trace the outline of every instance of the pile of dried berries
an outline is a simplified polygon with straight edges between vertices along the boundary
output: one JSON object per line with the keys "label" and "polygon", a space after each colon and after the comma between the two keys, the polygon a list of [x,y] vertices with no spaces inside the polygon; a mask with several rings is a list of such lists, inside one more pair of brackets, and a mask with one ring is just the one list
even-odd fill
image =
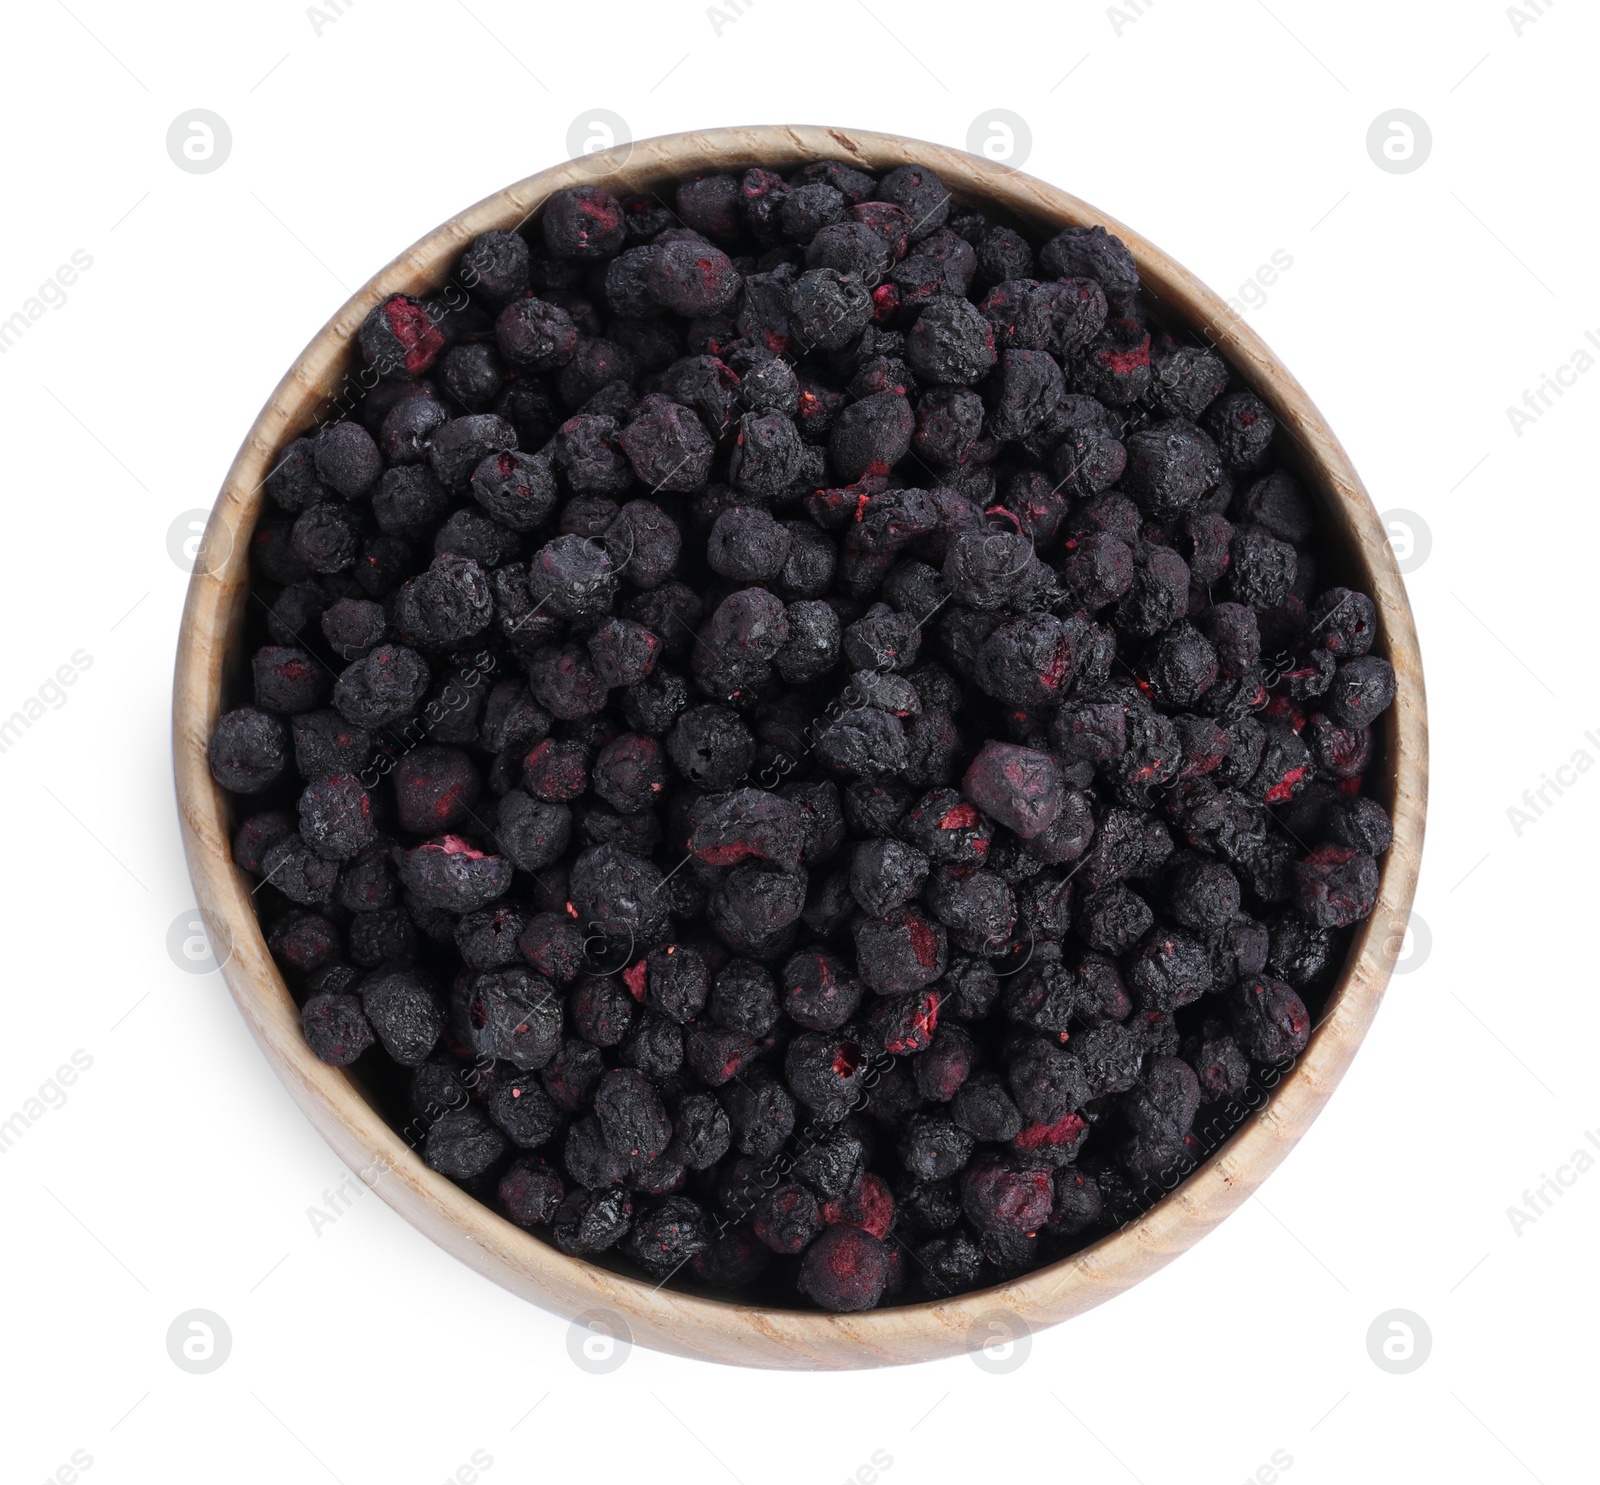
{"label": "pile of dried berries", "polygon": [[581,187],[557,194],[527,231],[484,233],[436,298],[389,298],[362,325],[356,391],[344,413],[283,451],[254,540],[253,701],[221,716],[209,752],[216,780],[241,799],[234,860],[262,881],[255,899],[317,1056],[356,1069],[430,1165],[569,1253],[623,1255],[652,1278],[845,1311],[994,1284],[1072,1251],[1152,1203],[1213,1149],[1305,1046],[1354,922],[1371,912],[1391,822],[1360,786],[1395,685],[1366,595],[1318,583],[1313,501],[1273,459],[1275,418],[1214,351],[1151,325],[1128,250],[1098,227],[1045,235],[955,204],[933,171],[819,161],[788,173],[704,174],[657,198]]}

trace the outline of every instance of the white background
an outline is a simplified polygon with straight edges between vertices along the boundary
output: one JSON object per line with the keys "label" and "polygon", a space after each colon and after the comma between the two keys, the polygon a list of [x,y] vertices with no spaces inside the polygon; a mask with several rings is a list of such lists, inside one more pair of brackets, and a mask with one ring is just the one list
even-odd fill
{"label": "white background", "polygon": [[[1506,411],[1600,331],[1593,262],[1597,15],[1586,6],[1377,0],[1125,0],[1117,18],[1087,0],[940,9],[911,0],[757,0],[715,22],[698,0],[534,8],[502,0],[362,0],[319,26],[292,0],[194,4],[45,0],[7,9],[0,119],[7,141],[0,321],[80,249],[93,266],[0,357],[7,559],[0,595],[0,716],[22,706],[79,649],[93,662],[0,761],[5,976],[0,1118],[20,1108],[78,1050],[93,1066],[0,1157],[0,1478],[42,1482],[81,1450],[98,1482],[443,1482],[483,1450],[486,1480],[844,1481],[883,1450],[888,1481],[1240,1482],[1278,1458],[1289,1482],[1592,1480],[1599,1172],[1589,1172],[1519,1232],[1507,1212],[1600,1128],[1593,902],[1600,773],[1586,773],[1518,834],[1506,811],[1581,748],[1600,760],[1594,645],[1597,373],[1519,432]],[[240,439],[280,374],[345,296],[402,248],[465,205],[566,155],[569,125],[599,107],[624,117],[634,137],[734,122],[850,123],[957,145],[996,106],[1028,121],[1029,169],[1130,223],[1229,296],[1280,250],[1293,260],[1249,316],[1329,415],[1382,509],[1418,513],[1432,549],[1407,577],[1426,659],[1434,750],[1427,850],[1411,944],[1370,1037],[1326,1113],[1262,1193],[1196,1249],[1122,1298],[1034,1340],[1022,1365],[996,1376],[964,1358],[880,1374],[784,1375],[711,1367],[636,1350],[609,1376],[570,1361],[567,1325],[482,1281],[370,1198],[315,1233],[307,1211],[346,1175],[267,1069],[216,973],[190,974],[168,952],[169,925],[193,907],[174,818],[167,733],[171,659],[186,576],[167,548],[174,520],[210,503]],[[233,1346],[220,1370],[191,1376],[168,1359],[168,1325],[194,1307],[225,1318]],[[233,151],[214,173],[185,174],[166,153],[168,125],[198,107],[228,121]],[[1370,124],[1397,107],[1427,120],[1432,155],[1411,174],[1380,170],[1365,146]],[[1397,1307],[1426,1321],[1432,1352],[1407,1376],[1387,1373],[1368,1356],[1368,1326]]]}

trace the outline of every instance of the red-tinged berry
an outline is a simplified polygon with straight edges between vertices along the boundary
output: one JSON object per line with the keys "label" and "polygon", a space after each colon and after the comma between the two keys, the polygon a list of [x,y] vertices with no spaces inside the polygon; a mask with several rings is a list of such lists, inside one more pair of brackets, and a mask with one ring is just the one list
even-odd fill
{"label": "red-tinged berry", "polygon": [[1379,882],[1379,870],[1373,856],[1349,846],[1327,844],[1319,847],[1292,868],[1296,899],[1302,912],[1320,926],[1328,928],[1346,927],[1369,916],[1376,902]]}
{"label": "red-tinged berry", "polygon": [[302,1008],[301,1021],[307,1041],[315,1055],[324,1062],[334,1066],[345,1067],[356,1061],[374,1042],[374,1034],[363,1013],[360,998],[350,994],[323,994],[310,997]]}
{"label": "red-tinged berry", "polygon": [[445,338],[423,303],[404,295],[393,295],[369,312],[360,329],[358,339],[363,356],[380,375],[391,378],[414,377],[424,374],[445,347]]}
{"label": "red-tinged berry", "polygon": [[1282,1062],[1299,1054],[1308,1044],[1311,1022],[1306,1006],[1292,987],[1281,981],[1263,975],[1239,982],[1230,996],[1229,1007],[1235,1036],[1248,1054],[1257,1061],[1270,1064]]}
{"label": "red-tinged berry", "polygon": [[1051,1214],[1054,1197],[1052,1177],[1049,1169],[1021,1169],[997,1155],[983,1155],[974,1160],[961,1175],[960,1184],[962,1206],[967,1219],[981,1231],[1017,1236],[1030,1236],[1042,1228]]}
{"label": "red-tinged berry", "polygon": [[805,1251],[799,1275],[800,1290],[822,1308],[838,1313],[848,1313],[873,1308],[881,1298],[888,1279],[888,1255],[882,1242],[862,1229],[845,1224],[830,1225]]}
{"label": "red-tinged berry", "polygon": [[502,1208],[511,1220],[521,1226],[530,1228],[547,1225],[553,1221],[566,1193],[564,1184],[558,1172],[544,1160],[523,1158],[516,1161],[500,1179],[497,1192]]}

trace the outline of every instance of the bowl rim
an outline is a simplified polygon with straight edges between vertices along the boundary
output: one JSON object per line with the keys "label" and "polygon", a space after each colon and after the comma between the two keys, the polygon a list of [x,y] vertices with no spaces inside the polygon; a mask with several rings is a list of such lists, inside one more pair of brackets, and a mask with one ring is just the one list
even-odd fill
{"label": "bowl rim", "polygon": [[[1119,1294],[1187,1250],[1246,1200],[1305,1132],[1342,1076],[1373,1019],[1399,952],[1419,871],[1426,803],[1427,739],[1425,692],[1414,621],[1387,533],[1348,457],[1301,385],[1222,299],[1143,237],[1070,194],[1008,166],[950,147],[881,132],[813,125],[768,125],[685,132],[636,141],[540,171],[470,206],[421,238],[357,290],[314,337],[275,389],[245,437],[216,499],[188,590],[178,639],[173,704],[174,771],[182,838],[201,913],[234,1000],[274,1070],[341,1159],[408,1221],[488,1278],[547,1309],[680,1356],[759,1367],[824,1369],[904,1364],[952,1355],[1059,1322]],[[1257,1107],[1168,1194],[1126,1225],[1072,1255],[1007,1283],[956,1297],[847,1315],[771,1308],[665,1290],[566,1254],[506,1220],[424,1164],[345,1074],[315,1059],[301,1035],[298,1011],[264,943],[245,876],[231,861],[228,801],[210,776],[206,753],[247,600],[248,540],[265,498],[261,488],[272,457],[347,388],[354,337],[368,311],[392,293],[421,293],[443,284],[461,249],[479,232],[522,225],[555,190],[595,183],[623,194],[695,172],[791,165],[834,158],[876,171],[917,163],[935,171],[956,196],[1046,227],[1101,226],[1125,242],[1161,315],[1203,332],[1280,420],[1334,537],[1348,548],[1384,618],[1378,648],[1395,666],[1398,696],[1385,719],[1384,762],[1394,827],[1374,913],[1357,928],[1342,972],[1308,1047]]]}

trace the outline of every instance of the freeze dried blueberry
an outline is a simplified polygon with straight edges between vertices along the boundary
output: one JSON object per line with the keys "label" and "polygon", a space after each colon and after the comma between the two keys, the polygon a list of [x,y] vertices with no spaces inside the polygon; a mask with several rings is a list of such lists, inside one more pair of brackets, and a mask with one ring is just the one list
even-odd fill
{"label": "freeze dried blueberry", "polygon": [[555,258],[591,259],[609,257],[620,249],[625,239],[625,229],[621,205],[611,193],[598,186],[584,185],[557,191],[546,204],[541,223],[546,247]]}
{"label": "freeze dried blueberry", "polygon": [[776,1078],[752,1068],[744,1070],[733,1082],[725,1085],[720,1095],[733,1131],[735,1148],[744,1156],[766,1159],[776,1154],[792,1134],[796,1120],[795,1100]]}
{"label": "freeze dried blueberry", "polygon": [[932,983],[943,974],[948,962],[948,941],[945,928],[909,907],[902,907],[879,919],[859,918],[853,927],[861,980],[877,993],[886,995],[907,993]]}
{"label": "freeze dried blueberry", "polygon": [[1083,941],[1091,948],[1108,954],[1119,955],[1131,949],[1154,923],[1152,910],[1144,898],[1124,886],[1112,885],[1085,896],[1081,901],[1077,915],[1077,930]]}
{"label": "freeze dried blueberry", "polygon": [[905,736],[900,720],[891,714],[870,706],[859,706],[845,710],[828,722],[817,741],[818,755],[842,774],[873,778],[901,772],[908,759]]}
{"label": "freeze dried blueberry", "polygon": [[1109,319],[1073,365],[1073,390],[1089,395],[1110,406],[1122,407],[1139,402],[1148,395],[1152,377],[1149,332],[1128,318],[1114,317]]}
{"label": "freeze dried blueberry", "polygon": [[875,283],[882,281],[891,261],[891,246],[884,233],[858,218],[829,223],[820,227],[805,248],[805,268],[828,268]]}
{"label": "freeze dried blueberry", "polygon": [[1185,421],[1176,419],[1158,423],[1131,434],[1127,442],[1128,463],[1120,487],[1137,501],[1143,510],[1159,519],[1167,519],[1194,508],[1204,494],[1222,477],[1222,464],[1215,445],[1201,429]]}
{"label": "freeze dried blueberry", "polygon": [[322,905],[330,899],[339,875],[338,864],[318,854],[296,833],[280,841],[267,850],[261,861],[261,877],[291,901],[306,906]]}
{"label": "freeze dried blueberry", "polygon": [[1065,383],[1059,363],[1048,352],[1040,350],[1005,350],[999,354],[996,367],[984,384],[989,429],[998,440],[1014,440],[1024,438],[1049,418],[1065,394]]}
{"label": "freeze dried blueberry", "polygon": [[755,1235],[775,1252],[784,1255],[797,1255],[806,1249],[825,1227],[815,1195],[799,1182],[788,1182],[776,1186],[759,1199],[752,1214]]}
{"label": "freeze dried blueberry", "polygon": [[595,1094],[595,1113],[607,1144],[615,1153],[634,1163],[652,1160],[664,1152],[672,1136],[672,1125],[659,1096],[647,1078],[637,1071],[619,1069],[603,1074]]}
{"label": "freeze dried blueberry", "polygon": [[294,833],[295,823],[291,815],[284,810],[267,810],[250,816],[237,828],[232,841],[232,857],[236,865],[249,872],[258,873],[262,870],[262,859],[272,846]]}
{"label": "freeze dried blueberry", "polygon": [[782,970],[783,1009],[796,1024],[814,1031],[833,1031],[845,1025],[855,1013],[861,998],[861,985],[835,956],[818,950],[793,955]]}
{"label": "freeze dried blueberry", "polygon": [[667,750],[672,763],[685,778],[700,789],[725,789],[734,785],[747,774],[754,756],[754,740],[735,712],[728,708],[714,705],[700,705],[687,710],[678,719],[668,736]]}
{"label": "freeze dried blueberry", "polygon": [[828,442],[829,458],[838,474],[846,481],[855,481],[870,473],[883,474],[894,468],[909,450],[915,421],[909,401],[894,391],[882,391],[850,404],[834,419]]}
{"label": "freeze dried blueberry", "polygon": [[930,1045],[914,1060],[913,1073],[919,1093],[931,1102],[949,1104],[965,1084],[975,1065],[977,1051],[971,1036],[959,1028],[947,1025],[938,1029]]}
{"label": "freeze dried blueberry", "polygon": [[540,1073],[540,1082],[557,1106],[569,1113],[576,1112],[584,1106],[590,1090],[604,1068],[599,1050],[576,1038],[569,1038],[563,1042],[556,1054]]}
{"label": "freeze dried blueberry", "polygon": [[1296,571],[1296,555],[1293,546],[1274,537],[1262,527],[1246,526],[1236,528],[1232,545],[1229,577],[1233,595],[1239,602],[1259,611],[1273,608],[1283,601],[1294,583]]}
{"label": "freeze dried blueberry", "polygon": [[308,652],[297,647],[265,646],[252,657],[252,674],[256,704],[265,711],[287,714],[306,711],[318,705],[327,693],[328,671]]}
{"label": "freeze dried blueberry", "polygon": [[991,817],[1024,838],[1035,837],[1051,827],[1065,805],[1064,787],[1058,766],[1048,753],[992,741],[985,744],[964,777],[962,787],[967,798]]}
{"label": "freeze dried blueberry", "polygon": [[454,418],[435,431],[429,450],[429,465],[434,475],[447,490],[460,493],[468,489],[473,472],[491,455],[517,449],[517,437],[514,429],[503,419],[493,413],[477,413]]}
{"label": "freeze dried blueberry", "polygon": [[715,444],[692,408],[660,396],[647,398],[618,434],[618,442],[638,479],[655,491],[693,491],[705,483],[715,451]]}
{"label": "freeze dried blueberry", "polygon": [[462,283],[493,305],[500,305],[523,294],[528,286],[530,256],[526,240],[515,231],[488,231],[474,238],[462,255],[458,269]]}
{"label": "freeze dried blueberry", "polygon": [[438,378],[442,391],[452,404],[474,411],[484,411],[494,403],[505,382],[504,368],[494,348],[479,341],[452,346],[439,361]]}
{"label": "freeze dried blueberry", "polygon": [[213,777],[223,787],[242,794],[258,793],[270,786],[283,772],[289,760],[289,735],[281,720],[253,707],[240,707],[223,715],[218,722],[208,747],[208,759]]}
{"label": "freeze dried blueberry", "polygon": [[987,1142],[1004,1142],[1014,1138],[1023,1126],[1022,1116],[999,1078],[993,1074],[979,1074],[962,1085],[951,1100],[951,1115],[956,1124],[978,1139]]}
{"label": "freeze dried blueberry", "polygon": [[1074,628],[1047,613],[1034,613],[995,628],[986,638],[977,653],[978,683],[991,695],[1014,706],[1035,709],[1051,706],[1068,692],[1078,660]]}
{"label": "freeze dried blueberry", "polygon": [[1227,389],[1228,369],[1221,357],[1209,348],[1177,345],[1163,350],[1157,355],[1152,392],[1157,406],[1168,415],[1196,420]]}
{"label": "freeze dried blueberry", "polygon": [[726,254],[703,239],[684,238],[661,243],[649,259],[644,274],[650,296],[664,308],[689,318],[716,314],[729,307],[739,293],[742,278]]}
{"label": "freeze dried blueberry", "polygon": [[559,425],[550,447],[553,460],[562,471],[570,487],[581,494],[614,495],[624,492],[634,483],[634,473],[620,442],[620,427],[615,417],[601,413],[579,413]]}
{"label": "freeze dried blueberry", "polygon": [[1329,839],[1333,844],[1353,849],[1373,857],[1381,856],[1393,841],[1393,829],[1387,810],[1375,800],[1361,796],[1348,796],[1341,794],[1328,808],[1324,817],[1324,828]]}
{"label": "freeze dried blueberry", "polygon": [[1377,633],[1377,615],[1375,605],[1367,595],[1337,586],[1320,595],[1309,611],[1310,642],[1345,661],[1368,655]]}
{"label": "freeze dried blueberry", "polygon": [[402,1066],[416,1067],[432,1051],[444,1029],[445,1017],[426,980],[415,971],[403,967],[377,970],[360,983],[360,991],[365,1014],[388,1055]]}
{"label": "freeze dried blueberry", "polygon": [[470,482],[472,496],[497,522],[516,531],[532,530],[543,524],[554,510],[557,499],[557,486],[548,458],[511,450],[488,455],[474,470]]}
{"label": "freeze dried blueberry", "polygon": [[825,227],[833,226],[845,216],[845,194],[823,181],[809,181],[801,186],[790,186],[778,211],[778,221],[785,235],[801,243],[808,243]]}
{"label": "freeze dried blueberry", "polygon": [[804,838],[802,809],[790,800],[748,786],[728,793],[702,796],[690,807],[688,848],[703,861],[715,866],[730,866],[753,856],[790,869],[799,865]]}
{"label": "freeze dried blueberry", "polygon": [[943,577],[959,604],[971,609],[986,610],[1025,608],[1042,581],[1044,570],[1027,538],[1014,532],[973,530],[961,532],[950,540],[944,561]]}
{"label": "freeze dried blueberry", "polygon": [[374,1042],[374,1034],[363,1013],[361,1000],[350,994],[329,993],[314,995],[307,999],[301,1011],[301,1024],[308,1043],[319,1060],[334,1066],[347,1066],[356,1061]]}
{"label": "freeze dried blueberry", "polygon": [[504,894],[511,882],[511,863],[504,858],[482,852],[458,835],[444,834],[401,854],[398,870],[402,882],[424,907],[458,913],[474,911]]}
{"label": "freeze dried blueberry", "polygon": [[301,794],[298,805],[299,830],[302,838],[323,858],[334,861],[346,861],[358,855],[376,836],[369,794],[352,774],[334,774],[310,784]]}
{"label": "freeze dried blueberry", "polygon": [[920,1114],[913,1117],[901,1137],[898,1154],[907,1171],[918,1180],[944,1180],[959,1173],[965,1167],[973,1152],[975,1141],[969,1133],[942,1115]]}
{"label": "freeze dried blueberry", "polygon": [[496,814],[494,836],[498,849],[514,866],[535,874],[561,857],[571,838],[572,814],[566,806],[536,800],[514,789],[502,797]]}
{"label": "freeze dried blueberry", "polygon": [[1229,996],[1229,1008],[1235,1036],[1251,1057],[1264,1063],[1279,1063],[1297,1055],[1307,1046],[1311,1026],[1309,1013],[1292,986],[1266,976],[1258,976],[1241,982]]}
{"label": "freeze dried blueberry", "polygon": [[1211,989],[1213,985],[1209,958],[1204,945],[1186,933],[1157,926],[1150,934],[1134,959],[1129,975],[1129,984],[1141,1009],[1169,1012],[1192,1002]]}
{"label": "freeze dried blueberry", "polygon": [[1067,228],[1044,245],[1039,254],[1040,265],[1048,272],[1062,278],[1074,276],[1092,278],[1101,284],[1109,298],[1123,308],[1130,304],[1139,287],[1138,271],[1131,254],[1123,243],[1099,226]]}
{"label": "freeze dried blueberry", "polygon": [[1206,422],[1226,464],[1231,468],[1247,472],[1261,468],[1267,456],[1276,428],[1276,419],[1263,401],[1252,393],[1236,392],[1223,397],[1213,404],[1206,415]]}
{"label": "freeze dried blueberry", "polygon": [[579,853],[571,869],[570,891],[580,922],[597,924],[608,937],[617,937],[619,945],[629,938],[640,947],[655,942],[667,928],[667,908],[660,891],[662,875],[652,863],[618,847],[605,845],[587,848]]}
{"label": "freeze dried blueberry", "polygon": [[979,865],[987,858],[993,832],[975,805],[966,801],[953,788],[936,789],[924,796],[905,814],[900,826],[901,835],[920,849],[934,862],[950,866]]}
{"label": "freeze dried blueberry", "polygon": [[805,352],[838,350],[864,331],[872,316],[874,302],[860,277],[826,267],[808,269],[798,277],[790,287],[787,306],[790,327],[797,346]]}
{"label": "freeze dried blueberry", "polygon": [[1217,931],[1237,916],[1240,906],[1240,888],[1236,876],[1222,863],[1195,859],[1181,865],[1174,874],[1169,894],[1169,903],[1174,917],[1185,928],[1204,933]]}
{"label": "freeze dried blueberry", "polygon": [[806,881],[804,872],[788,871],[759,862],[747,862],[735,867],[717,881],[705,911],[708,925],[737,953],[765,955],[785,947],[793,938],[784,939],[782,933],[799,919],[805,905]]}
{"label": "freeze dried blueberry", "polygon": [[437,556],[426,572],[402,585],[394,601],[394,621],[401,638],[415,647],[439,647],[455,644],[477,635],[488,625],[493,615],[493,602],[488,582],[477,562],[461,556]]}
{"label": "freeze dried blueberry", "polygon": [[422,304],[407,296],[394,294],[374,308],[365,318],[358,333],[359,346],[365,359],[381,375],[387,377],[411,377],[423,375],[445,346],[445,339]]}
{"label": "freeze dried blueberry", "polygon": [[691,230],[719,239],[735,238],[740,232],[743,220],[743,198],[740,180],[732,175],[709,173],[696,176],[679,184],[676,191],[675,200],[680,218]]}
{"label": "freeze dried blueberry", "polygon": [[1305,542],[1311,535],[1313,527],[1311,507],[1300,482],[1286,471],[1278,470],[1252,482],[1234,497],[1230,511],[1236,520],[1261,526],[1279,539],[1295,543]]}
{"label": "freeze dried blueberry", "polygon": [[906,357],[911,370],[926,382],[947,385],[973,385],[995,365],[997,353],[994,326],[965,298],[949,295],[934,298],[922,309],[906,339]]}
{"label": "freeze dried blueberry", "polygon": [[707,538],[706,562],[720,575],[736,582],[772,581],[781,573],[788,559],[792,539],[789,532],[764,509],[734,506],[723,510],[714,523]]}
{"label": "freeze dried blueberry", "polygon": [[310,572],[326,577],[349,569],[356,560],[360,550],[362,527],[360,515],[350,507],[330,502],[311,507],[297,518],[292,529],[291,542],[296,554]]}
{"label": "freeze dried blueberry", "polygon": [[377,728],[387,727],[409,716],[426,691],[429,678],[428,666],[414,650],[396,645],[382,645],[343,671],[333,689],[333,706],[348,720],[358,726]]}
{"label": "freeze dried blueberry", "polygon": [[496,1077],[484,1101],[485,1111],[512,1143],[522,1149],[535,1149],[545,1145],[558,1133],[564,1122],[563,1116],[535,1077],[526,1074],[516,1077]]}
{"label": "freeze dried blueberry", "polygon": [[454,940],[465,964],[471,969],[478,971],[501,969],[519,962],[518,938],[529,926],[529,914],[514,905],[502,904],[462,916],[455,927]]}
{"label": "freeze dried blueberry", "polygon": [[852,893],[865,911],[875,917],[882,917],[916,897],[928,875],[929,865],[927,857],[913,846],[894,839],[878,839],[861,843],[853,853],[850,879]]}
{"label": "freeze dried blueberry", "polygon": [[1035,1233],[1050,1216],[1054,1196],[1051,1173],[1046,1169],[1020,1169],[1000,1156],[988,1154],[976,1158],[961,1176],[960,1187],[963,1210],[970,1222],[981,1231],[1021,1236]]}
{"label": "freeze dried blueberry", "polygon": [[559,1174],[542,1160],[518,1159],[501,1178],[496,1192],[508,1217],[520,1226],[531,1228],[548,1224],[554,1219],[565,1194],[565,1188]]}
{"label": "freeze dried blueberry", "polygon": [[458,1180],[468,1180],[483,1173],[499,1159],[505,1148],[505,1137],[484,1112],[474,1105],[463,1109],[446,1112],[430,1127],[423,1143],[423,1157],[430,1168]]}
{"label": "freeze dried blueberry", "polygon": [[560,618],[569,620],[595,617],[605,613],[613,601],[617,580],[615,566],[606,548],[592,539],[569,534],[556,537],[538,550],[529,566],[529,590],[536,603]]}
{"label": "freeze dried blueberry", "polygon": [[1006,950],[1017,921],[1017,907],[1011,888],[995,874],[984,871],[969,873],[963,869],[941,868],[934,876],[924,896],[929,910],[948,930],[957,947],[972,953],[999,954]]}
{"label": "freeze dried blueberry", "polygon": [[596,758],[591,777],[591,787],[604,801],[622,813],[635,813],[651,807],[666,786],[667,775],[661,746],[653,738],[636,734],[625,734],[606,745]]}
{"label": "freeze dried blueberry", "polygon": [[1320,926],[1334,928],[1346,927],[1370,915],[1375,904],[1379,885],[1379,868],[1371,855],[1348,846],[1328,844],[1319,847],[1292,868],[1297,902],[1303,913]]}
{"label": "freeze dried blueberry", "polygon": [[1151,690],[1155,698],[1165,705],[1179,707],[1195,705],[1217,678],[1220,669],[1217,652],[1201,632],[1189,624],[1177,623],[1161,635],[1151,651],[1146,669]]}
{"label": "freeze dried blueberry", "polygon": [[527,297],[512,301],[500,312],[495,325],[495,339],[499,351],[509,365],[528,372],[549,372],[566,365],[576,352],[579,335],[577,327],[565,309],[536,297]]}
{"label": "freeze dried blueberry", "polygon": [[1348,729],[1369,727],[1393,702],[1396,689],[1394,669],[1387,660],[1367,654],[1341,663],[1325,697],[1326,708],[1336,722]]}
{"label": "freeze dried blueberry", "polygon": [[627,1251],[651,1275],[664,1282],[692,1260],[709,1249],[716,1237],[715,1227],[702,1207],[690,1198],[669,1195],[653,1210],[638,1218],[626,1240]]}
{"label": "freeze dried blueberry", "polygon": [[1243,1096],[1249,1084],[1250,1066],[1248,1058],[1234,1038],[1227,1034],[1221,1022],[1207,1022],[1203,1036],[1186,1045],[1184,1057],[1194,1066],[1202,1096],[1207,1100],[1236,1100]]}
{"label": "freeze dried blueberry", "polygon": [[606,1190],[573,1190],[563,1199],[552,1220],[552,1234],[557,1245],[562,1251],[575,1256],[589,1256],[615,1246],[625,1235],[632,1221],[632,1200],[626,1191],[619,1188]]}
{"label": "freeze dried blueberry", "polygon": [[866,1230],[839,1222],[830,1226],[807,1248],[801,1263],[799,1282],[802,1292],[824,1309],[845,1314],[875,1307],[888,1281],[889,1261],[884,1244]]}

